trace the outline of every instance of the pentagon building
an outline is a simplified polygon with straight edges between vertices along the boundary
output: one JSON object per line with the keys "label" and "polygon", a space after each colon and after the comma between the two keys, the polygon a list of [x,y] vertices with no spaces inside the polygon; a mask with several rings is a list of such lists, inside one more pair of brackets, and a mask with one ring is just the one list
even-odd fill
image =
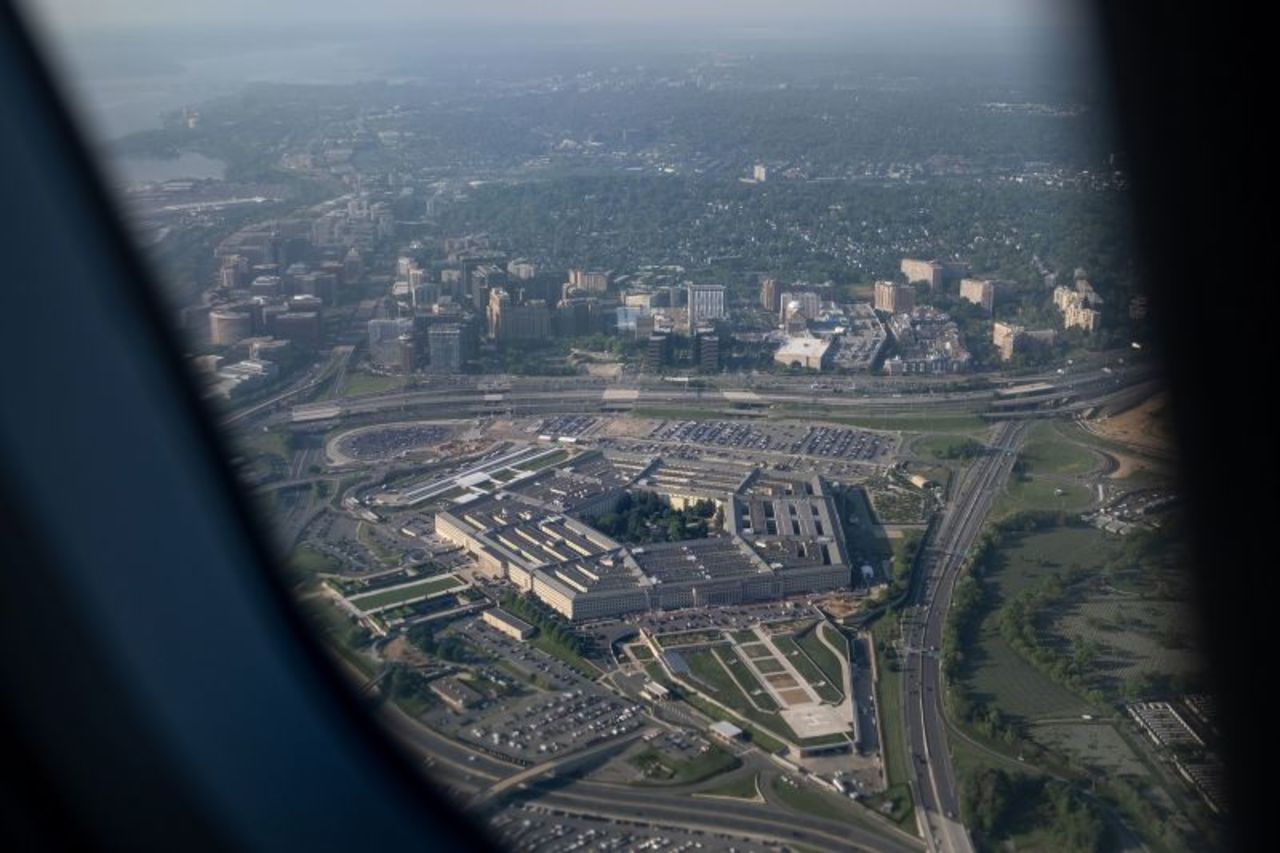
{"label": "pentagon building", "polygon": [[[639,460],[593,454],[566,468],[550,471],[497,493],[453,506],[435,515],[435,532],[465,549],[487,575],[509,581],[574,621],[616,617],[630,612],[746,603],[850,586],[852,571],[839,517],[822,478],[782,478],[745,466],[703,466],[685,461],[668,465],[662,458]],[[635,546],[621,544],[574,517],[612,510],[627,489],[653,491],[677,507],[696,500],[712,500],[724,520],[723,531],[708,538]]]}

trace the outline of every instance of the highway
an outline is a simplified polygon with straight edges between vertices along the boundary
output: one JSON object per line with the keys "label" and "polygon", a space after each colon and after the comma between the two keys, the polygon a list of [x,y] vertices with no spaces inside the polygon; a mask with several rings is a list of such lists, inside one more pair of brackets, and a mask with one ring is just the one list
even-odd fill
{"label": "highway", "polygon": [[[995,389],[914,393],[841,394],[796,388],[764,390],[750,387],[689,388],[678,385],[624,385],[568,384],[542,379],[480,381],[476,377],[472,388],[454,381],[434,387],[331,400],[327,403],[286,409],[282,404],[305,389],[298,388],[237,413],[237,417],[271,413],[273,420],[305,419],[309,411],[323,410],[343,418],[362,418],[387,413],[402,415],[414,409],[419,415],[443,411],[457,417],[502,413],[525,414],[578,413],[609,410],[623,411],[639,407],[682,408],[729,408],[742,405],[803,407],[820,406],[836,413],[847,409],[851,416],[885,417],[927,415],[931,417],[999,412],[1002,416],[1014,414],[1005,410],[1014,405],[1035,405],[1037,401],[999,400]],[[1143,367],[1104,372],[1091,371],[1058,378],[1040,403],[1039,413],[1076,411],[1148,391],[1152,375]]]}
{"label": "highway", "polygon": [[829,820],[782,809],[771,804],[721,798],[712,802],[692,797],[689,793],[662,789],[640,789],[595,783],[575,782],[565,788],[537,793],[537,802],[543,805],[650,824],[682,826],[706,831],[739,834],[785,843],[798,844],[821,850],[918,851],[919,843],[871,830],[854,823]]}
{"label": "highway", "polygon": [[1028,427],[1027,421],[1001,423],[989,453],[974,462],[921,556],[920,567],[905,615],[910,617],[903,630],[905,669],[903,682],[906,735],[918,821],[929,849],[951,853],[969,853],[973,848],[969,835],[961,823],[957,783],[949,752],[943,698],[944,685],[939,651],[950,603],[966,554],[978,535],[993,502],[1007,480]]}
{"label": "highway", "polygon": [[330,378],[335,378],[336,387],[341,387],[345,377],[349,361],[354,351],[353,346],[338,346],[333,348],[327,360],[314,366],[286,389],[267,398],[240,409],[235,410],[222,417],[221,424],[227,426],[252,419],[254,416],[271,412],[296,397],[312,390]]}
{"label": "highway", "polygon": [[[693,797],[699,786],[649,787],[642,788],[581,780],[575,774],[541,783],[529,780],[529,787],[512,794],[548,807],[654,825],[670,825],[805,845],[818,849],[918,852],[920,844],[904,834],[802,814],[770,802],[762,803],[718,799],[713,802]],[[475,751],[422,725],[389,703],[383,706],[382,719],[401,743],[423,757],[427,775],[434,782],[454,788],[464,800],[479,794],[472,802],[477,807],[489,798],[484,793],[500,780],[520,774],[522,769]],[[760,764],[765,773],[773,772],[771,765]]]}

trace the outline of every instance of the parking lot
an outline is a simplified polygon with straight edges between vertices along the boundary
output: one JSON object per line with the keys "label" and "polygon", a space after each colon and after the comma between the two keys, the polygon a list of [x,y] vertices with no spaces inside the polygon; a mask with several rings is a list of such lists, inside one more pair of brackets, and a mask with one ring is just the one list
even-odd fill
{"label": "parking lot", "polygon": [[534,676],[541,685],[551,690],[560,690],[592,684],[567,664],[531,646],[527,643],[510,638],[478,619],[472,618],[457,622],[451,630],[459,632],[484,652],[508,666],[525,674]]}
{"label": "parking lot", "polygon": [[584,415],[563,415],[545,419],[538,425],[535,431],[539,434],[554,437],[579,437],[590,431],[600,422],[600,418]]}
{"label": "parking lot", "polygon": [[542,693],[504,702],[500,708],[478,718],[463,717],[456,720],[453,736],[460,741],[521,763],[534,764],[582,749],[602,741],[631,733],[645,724],[640,706],[602,691],[580,688],[556,693]]}
{"label": "parking lot", "polygon": [[661,423],[648,436],[653,439],[742,450],[787,453],[841,459],[869,461],[884,457],[894,449],[895,441],[891,436],[864,430],[840,427],[769,424],[735,421],[696,421],[668,420]]}
{"label": "parking lot", "polygon": [[619,697],[576,673],[571,667],[526,644],[510,639],[473,617],[456,623],[449,631],[457,633],[500,664],[499,668],[532,676],[543,690],[505,699],[500,705],[481,707],[462,714],[441,708],[428,712],[428,724],[465,743],[519,763],[534,764],[581,749],[601,741],[630,733],[644,725],[641,705]]}
{"label": "parking lot", "polygon": [[435,424],[403,424],[357,430],[342,437],[338,443],[338,451],[347,457],[361,461],[369,461],[394,457],[414,450],[441,444],[454,432],[451,427]]}

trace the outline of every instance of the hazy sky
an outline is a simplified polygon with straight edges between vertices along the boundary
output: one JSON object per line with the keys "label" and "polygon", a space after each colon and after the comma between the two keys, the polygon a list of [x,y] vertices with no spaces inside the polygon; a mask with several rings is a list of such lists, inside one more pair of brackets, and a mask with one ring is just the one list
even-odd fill
{"label": "hazy sky", "polygon": [[112,25],[158,24],[275,25],[287,23],[368,23],[447,21],[462,23],[513,22],[546,23],[742,23],[788,20],[800,23],[819,20],[870,25],[917,24],[995,26],[1059,26],[1071,23],[1072,0],[24,0],[38,15],[60,29]]}

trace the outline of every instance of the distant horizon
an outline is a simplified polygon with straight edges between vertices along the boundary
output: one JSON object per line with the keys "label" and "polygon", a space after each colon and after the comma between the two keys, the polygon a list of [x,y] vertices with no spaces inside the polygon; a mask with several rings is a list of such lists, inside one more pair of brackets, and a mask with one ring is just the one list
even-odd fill
{"label": "distant horizon", "polygon": [[208,26],[275,27],[402,25],[410,23],[431,23],[447,26],[469,25],[572,26],[730,26],[745,25],[769,28],[774,34],[780,24],[827,28],[834,25],[915,27],[931,23],[950,29],[958,26],[1070,28],[1089,18],[1089,7],[1080,2],[1065,3],[1054,0],[970,0],[962,5],[946,0],[792,0],[784,5],[771,0],[647,0],[643,4],[592,0],[542,0],[534,5],[520,0],[478,0],[465,4],[448,0],[365,0],[357,6],[321,0],[274,0],[265,4],[248,0],[193,0],[179,4],[157,0],[20,0],[26,11],[64,30],[127,27]]}

